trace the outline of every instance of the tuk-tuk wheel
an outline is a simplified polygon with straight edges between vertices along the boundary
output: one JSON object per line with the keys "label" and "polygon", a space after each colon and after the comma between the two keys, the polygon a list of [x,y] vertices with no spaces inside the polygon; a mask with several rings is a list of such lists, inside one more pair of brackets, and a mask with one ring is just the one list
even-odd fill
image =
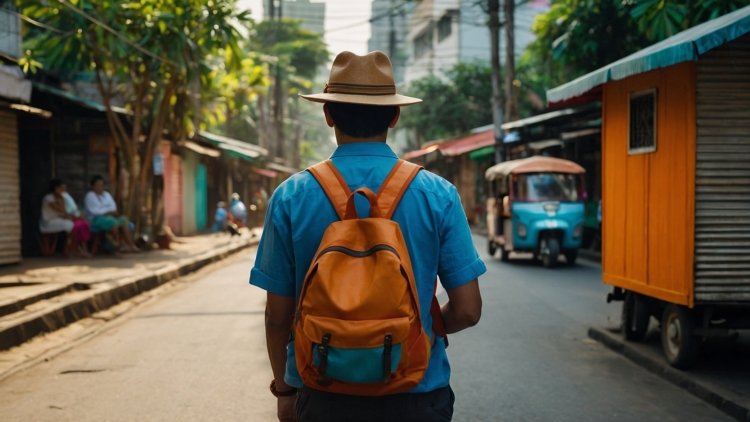
{"label": "tuk-tuk wheel", "polygon": [[487,251],[490,257],[494,257],[494,256],[496,252],[497,246],[494,241],[490,240],[488,242],[488,247]]}
{"label": "tuk-tuk wheel", "polygon": [[557,263],[558,258],[560,251],[560,247],[559,242],[557,238],[550,236],[542,238],[540,246],[540,256],[542,260],[543,265],[548,268],[554,267]]}
{"label": "tuk-tuk wheel", "polygon": [[566,260],[567,265],[571,266],[574,265],[577,259],[578,254],[578,250],[572,250],[564,253]]}
{"label": "tuk-tuk wheel", "polygon": [[695,324],[693,316],[687,308],[673,304],[668,304],[664,310],[661,323],[661,340],[663,352],[669,364],[674,367],[681,369],[685,369],[693,365],[696,361],[699,349],[699,337],[693,335],[694,326]]}
{"label": "tuk-tuk wheel", "polygon": [[505,262],[509,261],[509,259],[510,251],[506,250],[503,246],[503,248],[501,248],[501,260]]}
{"label": "tuk-tuk wheel", "polygon": [[638,294],[628,291],[625,295],[623,302],[621,320],[623,334],[627,340],[634,341],[642,341],[646,336],[650,320],[650,316],[647,305],[643,299]]}

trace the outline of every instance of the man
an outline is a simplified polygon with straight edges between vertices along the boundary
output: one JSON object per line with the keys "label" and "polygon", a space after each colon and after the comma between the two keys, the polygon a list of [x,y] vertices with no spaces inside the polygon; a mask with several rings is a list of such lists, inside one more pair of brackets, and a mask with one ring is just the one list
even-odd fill
{"label": "man", "polygon": [[[420,384],[408,393],[377,397],[349,396],[318,391],[302,384],[295,362],[293,343],[289,342],[296,302],[307,270],[326,228],[339,218],[320,185],[309,172],[302,172],[285,181],[271,196],[262,237],[250,283],[267,290],[266,323],[267,346],[274,377],[270,389],[278,399],[278,416],[280,421],[450,421],[453,413],[453,393],[449,385],[450,372],[444,341],[433,341],[428,368]],[[441,311],[447,333],[454,333],[476,324],[481,315],[481,300],[477,278],[487,270],[473,246],[466,218],[456,189],[444,179],[426,171],[420,171],[406,190],[393,216],[401,229],[411,257],[425,330],[432,335],[432,321],[429,312],[437,275],[450,300],[442,306]],[[327,124],[333,128],[339,146],[331,158],[351,190],[365,186],[376,192],[398,159],[385,142],[388,130],[397,124],[401,107],[417,103],[421,100],[396,94],[390,60],[382,52],[373,52],[363,56],[344,51],[335,58],[325,93],[302,96],[311,101],[322,103]],[[359,215],[366,215],[365,201],[357,205]]]}
{"label": "man", "polygon": [[129,219],[125,216],[120,215],[117,209],[117,206],[111,194],[104,189],[104,181],[103,177],[99,175],[94,175],[90,182],[91,189],[84,198],[85,208],[90,219],[92,232],[104,232],[109,242],[127,252],[136,252],[140,250],[135,246],[129,225]]}

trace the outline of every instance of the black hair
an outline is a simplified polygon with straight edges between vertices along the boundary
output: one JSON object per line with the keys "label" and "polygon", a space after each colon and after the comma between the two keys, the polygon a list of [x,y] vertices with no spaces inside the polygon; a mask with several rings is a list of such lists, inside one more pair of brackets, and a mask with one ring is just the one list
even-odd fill
{"label": "black hair", "polygon": [[386,133],[390,124],[397,115],[399,110],[399,106],[382,106],[366,105],[343,103],[332,103],[327,103],[330,115],[334,122],[335,127],[348,136],[359,138],[367,138]]}
{"label": "black hair", "polygon": [[49,187],[49,192],[52,193],[59,187],[65,184],[62,180],[58,178],[53,178],[55,179],[50,180],[48,187]]}
{"label": "black hair", "polygon": [[93,186],[97,182],[101,180],[102,181],[104,181],[104,178],[100,175],[96,174],[98,175],[94,175],[90,180],[90,186]]}

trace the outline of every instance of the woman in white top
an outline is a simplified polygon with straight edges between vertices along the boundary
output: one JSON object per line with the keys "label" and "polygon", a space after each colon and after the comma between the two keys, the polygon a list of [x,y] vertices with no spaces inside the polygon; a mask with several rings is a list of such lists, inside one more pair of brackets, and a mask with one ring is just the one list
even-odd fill
{"label": "woman in white top", "polygon": [[[86,257],[90,256],[86,247],[86,243],[89,238],[89,229],[88,224],[85,220],[78,218],[77,208],[74,202],[67,193],[65,184],[59,179],[52,179],[49,185],[49,193],[45,195],[42,201],[42,214],[39,223],[40,232],[44,234],[64,232],[67,233],[67,239],[65,253],[67,256],[76,251],[81,255]],[[73,202],[72,206],[67,202]]]}
{"label": "woman in white top", "polygon": [[104,180],[100,175],[96,175],[92,178],[90,183],[92,190],[87,193],[84,200],[86,212],[91,222],[91,230],[94,232],[105,232],[108,241],[121,250],[128,252],[135,252],[140,250],[135,246],[129,226],[129,219],[125,216],[119,214],[116,203],[110,193],[104,190]]}

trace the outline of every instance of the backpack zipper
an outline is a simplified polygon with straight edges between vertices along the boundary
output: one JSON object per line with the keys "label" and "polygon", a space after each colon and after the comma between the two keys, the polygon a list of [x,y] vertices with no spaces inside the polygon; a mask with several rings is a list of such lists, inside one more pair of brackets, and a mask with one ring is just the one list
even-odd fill
{"label": "backpack zipper", "polygon": [[327,248],[323,250],[318,254],[317,259],[319,259],[323,255],[330,252],[340,252],[345,254],[351,256],[359,258],[366,257],[372,255],[377,252],[382,251],[387,251],[391,252],[400,258],[400,256],[395,248],[388,245],[383,244],[379,244],[374,246],[366,251],[359,251],[340,246],[332,246]]}

